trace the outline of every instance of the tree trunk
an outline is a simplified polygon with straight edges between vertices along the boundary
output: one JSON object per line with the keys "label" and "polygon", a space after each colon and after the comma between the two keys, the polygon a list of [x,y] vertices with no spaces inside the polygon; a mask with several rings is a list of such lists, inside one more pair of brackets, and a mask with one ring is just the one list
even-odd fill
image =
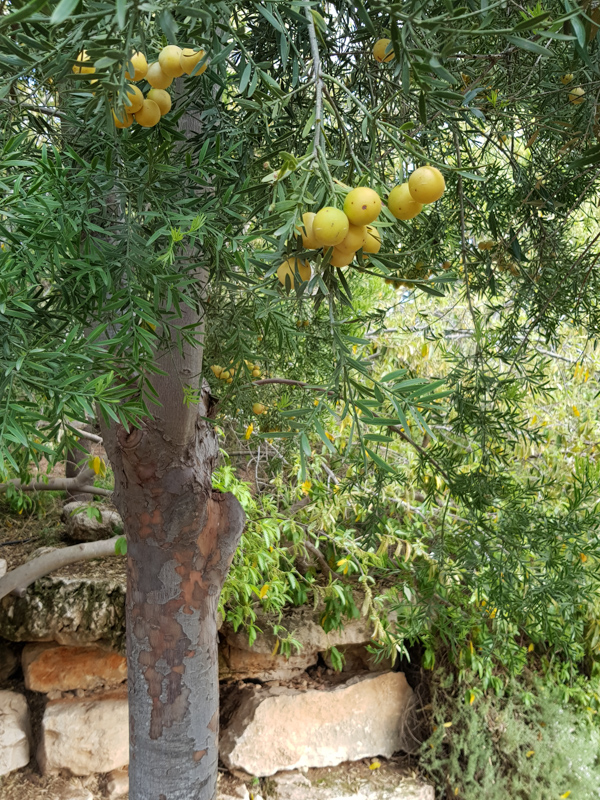
{"label": "tree trunk", "polygon": [[[183,386],[198,384],[204,348],[182,342],[176,329],[171,327],[169,343],[157,355],[157,364],[165,374],[151,376],[160,404],[152,408],[153,418],[144,420],[141,428],[130,430],[102,422],[103,439],[115,476],[114,502],[123,518],[127,540],[127,589],[126,612],[130,737],[129,800],[216,800],[219,696],[218,687],[217,614],[219,596],[244,527],[244,512],[234,496],[213,491],[211,478],[218,456],[218,439],[210,421],[211,397],[204,380],[199,404],[184,404]],[[181,327],[193,325],[202,334],[202,312],[184,309]]]}

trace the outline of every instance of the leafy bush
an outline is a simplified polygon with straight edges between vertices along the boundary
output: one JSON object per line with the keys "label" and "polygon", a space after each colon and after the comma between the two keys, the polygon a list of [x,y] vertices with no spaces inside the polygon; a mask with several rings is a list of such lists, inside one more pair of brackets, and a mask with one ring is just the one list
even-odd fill
{"label": "leafy bush", "polygon": [[600,782],[600,731],[594,727],[583,711],[579,713],[564,705],[552,683],[513,684],[510,693],[500,696],[489,694],[471,702],[465,698],[452,678],[446,674],[434,687],[432,695],[433,732],[421,748],[421,766],[434,781],[440,798],[458,798],[462,800],[548,800],[571,797],[575,800],[591,800],[598,797]]}

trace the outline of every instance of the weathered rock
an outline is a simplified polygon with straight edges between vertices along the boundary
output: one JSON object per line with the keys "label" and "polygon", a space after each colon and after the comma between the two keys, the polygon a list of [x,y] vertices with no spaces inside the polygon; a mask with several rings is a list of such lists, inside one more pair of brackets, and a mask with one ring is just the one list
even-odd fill
{"label": "weathered rock", "polygon": [[[259,677],[263,680],[287,680],[304,672],[308,667],[317,663],[319,655],[334,646],[340,649],[370,643],[372,636],[372,625],[369,619],[364,617],[346,621],[342,629],[326,633],[320,623],[325,607],[314,609],[305,607],[284,609],[281,621],[266,615],[259,615],[256,624],[263,632],[259,633],[254,643],[250,647],[247,632],[242,630],[235,632],[230,623],[225,623],[220,632],[220,677],[234,679],[255,678]],[[273,655],[278,638],[272,633],[273,623],[280,624],[301,643],[300,653],[295,653],[288,659],[282,655]],[[368,665],[360,669],[371,669]]]}
{"label": "weathered rock", "polygon": [[257,776],[270,776],[280,771],[308,767],[321,767],[378,755],[388,756],[405,746],[404,728],[412,695],[403,673],[390,672],[353,679],[329,691],[311,690],[303,693],[284,687],[265,688],[254,686],[245,687],[238,695],[238,705],[221,735],[220,754],[225,766]]}
{"label": "weathered rock", "polygon": [[41,738],[37,756],[43,774],[55,773],[63,769],[80,776],[111,771],[127,765],[129,758],[128,709],[126,688],[123,688],[87,699],[70,698],[49,702],[46,708],[42,722]]}
{"label": "weathered rock", "polygon": [[66,645],[80,645],[98,642],[102,646],[123,652],[125,641],[125,583],[120,581],[77,578],[46,577],[29,586],[21,598],[11,594],[0,600],[0,636],[11,641],[54,641]]}
{"label": "weathered rock", "polygon": [[7,561],[4,559],[0,559],[0,578],[4,576],[6,574],[7,570]]}
{"label": "weathered rock", "polygon": [[0,642],[0,683],[8,679],[15,671],[18,665],[18,658],[9,646],[4,642]]}
{"label": "weathered rock", "polygon": [[64,691],[83,689],[94,689],[100,686],[115,686],[126,680],[127,674],[126,659],[118,653],[107,651],[95,646],[68,647],[50,643],[26,644],[22,654],[22,664],[26,688],[37,692]]}
{"label": "weathered rock", "polygon": [[30,740],[31,736],[29,710],[26,699],[23,695],[9,691],[0,691],[0,776],[5,775],[26,765],[30,758]]}
{"label": "weathered rock", "polygon": [[[77,501],[73,501],[63,506],[63,518],[70,536],[77,541],[88,542],[112,537],[123,528],[122,520],[119,514],[103,505]],[[88,515],[88,509],[91,505],[96,511]]]}
{"label": "weathered rock", "polygon": [[129,788],[129,782],[128,771],[123,769],[118,769],[109,773],[106,788],[107,794],[110,800],[115,800],[128,794]]}

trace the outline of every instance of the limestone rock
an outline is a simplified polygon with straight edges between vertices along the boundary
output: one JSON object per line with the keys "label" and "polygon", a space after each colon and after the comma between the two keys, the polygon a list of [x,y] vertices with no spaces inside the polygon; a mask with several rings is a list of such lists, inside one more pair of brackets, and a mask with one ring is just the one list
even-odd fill
{"label": "limestone rock", "polygon": [[[433,787],[415,778],[400,774],[394,770],[387,771],[384,775],[370,773],[365,766],[360,771],[348,770],[348,764],[328,771],[326,775],[319,774],[316,781],[312,782],[304,775],[295,771],[283,772],[273,777],[276,800],[351,800],[435,800]],[[354,790],[348,790],[351,785]]]}
{"label": "limestone rock", "polygon": [[83,689],[95,689],[102,685],[113,686],[122,683],[127,677],[126,659],[118,653],[107,651],[95,646],[68,647],[49,643],[26,644],[22,654],[22,664],[26,688],[37,692],[64,691]]}
{"label": "limestone rock", "polygon": [[278,680],[288,680],[301,674],[309,667],[317,663],[318,659],[318,652],[312,648],[303,649],[299,654],[294,654],[288,659],[283,656],[269,653],[256,652],[231,646],[222,641],[219,646],[219,679],[233,679],[258,678],[263,681]]}
{"label": "limestone rock", "polygon": [[18,658],[5,642],[0,641],[0,683],[6,681],[14,672],[18,665]]}
{"label": "limestone rock", "polygon": [[129,757],[128,708],[126,688],[123,688],[87,699],[71,698],[53,701],[47,705],[42,722],[41,738],[37,756],[39,765],[43,774],[55,773],[63,769],[80,776],[111,771],[127,765]]}
{"label": "limestone rock", "polygon": [[116,800],[128,794],[129,788],[129,782],[128,771],[123,769],[117,769],[119,770],[114,770],[109,774],[106,788],[107,794],[110,800]]}
{"label": "limestone rock", "polygon": [[322,767],[379,755],[388,757],[405,746],[404,734],[412,693],[402,673],[387,672],[353,679],[331,690],[299,692],[285,687],[264,688],[255,686],[246,687],[238,695],[238,705],[222,733],[220,745],[220,756],[228,769],[238,769],[255,776],[270,776],[280,771],[308,767]]}
{"label": "limestone rock", "polygon": [[[63,506],[63,517],[69,534],[73,539],[83,542],[96,541],[114,536],[123,526],[122,520],[119,514],[103,505],[77,501],[73,501]],[[87,509],[92,506],[97,512],[89,516]]]}
{"label": "limestone rock", "polygon": [[125,645],[125,583],[120,581],[79,578],[45,577],[28,587],[21,598],[11,594],[0,600],[0,636],[11,641],[54,641],[66,645],[83,645],[97,642],[103,646],[123,652]]}
{"label": "limestone rock", "polygon": [[23,695],[9,691],[0,691],[0,776],[7,774],[26,765],[30,758],[30,740],[31,736],[29,710],[26,699]]}

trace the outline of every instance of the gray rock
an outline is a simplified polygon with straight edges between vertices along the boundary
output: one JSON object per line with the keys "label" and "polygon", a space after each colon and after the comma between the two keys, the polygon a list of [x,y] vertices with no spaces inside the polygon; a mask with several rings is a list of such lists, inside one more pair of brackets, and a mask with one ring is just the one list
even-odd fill
{"label": "gray rock", "polygon": [[77,578],[44,577],[28,587],[21,598],[11,594],[0,600],[0,636],[11,641],[54,641],[66,645],[79,645],[95,643],[124,653],[125,641],[125,584],[119,581]]}
{"label": "gray rock", "polygon": [[[124,527],[119,513],[103,505],[78,501],[73,501],[63,506],[63,518],[70,536],[77,541],[86,542],[99,540],[112,537]],[[90,516],[87,509],[91,506],[97,511]]]}
{"label": "gray rock", "polygon": [[402,673],[388,672],[354,679],[327,691],[312,690],[300,692],[284,687],[261,688],[253,685],[241,690],[237,697],[238,705],[221,734],[220,755],[227,768],[242,770],[249,774],[261,777],[273,775],[279,771],[310,767],[323,767],[380,755],[388,757],[405,746],[405,728],[408,722],[412,693]]}
{"label": "gray rock", "polygon": [[25,696],[9,691],[0,691],[0,776],[7,774],[26,765],[30,758],[30,744],[31,734],[29,710]]}

